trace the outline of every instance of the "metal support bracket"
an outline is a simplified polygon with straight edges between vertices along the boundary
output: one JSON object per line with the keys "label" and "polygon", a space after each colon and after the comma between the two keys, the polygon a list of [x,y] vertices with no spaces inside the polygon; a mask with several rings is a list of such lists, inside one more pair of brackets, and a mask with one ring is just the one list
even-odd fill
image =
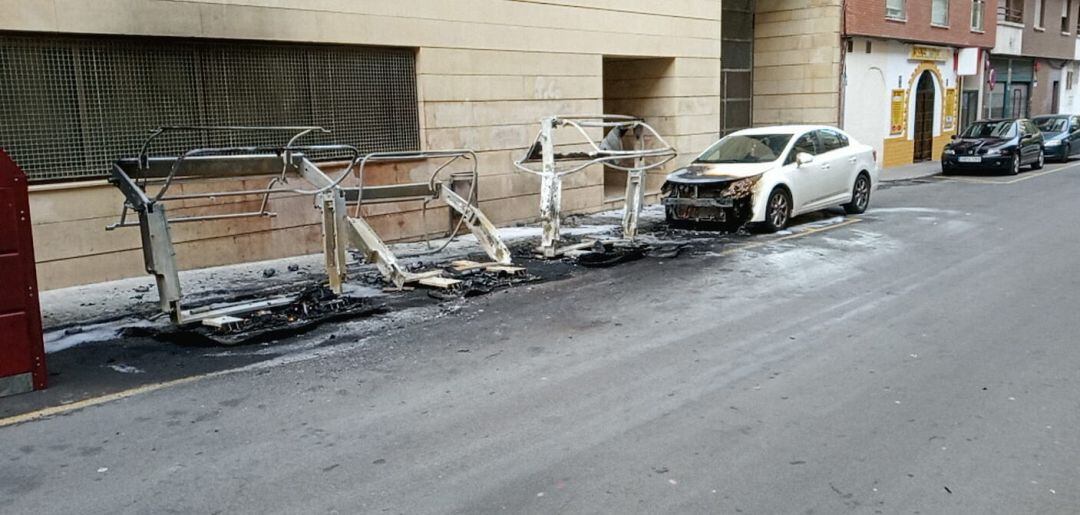
{"label": "metal support bracket", "polygon": [[[654,129],[638,117],[606,115],[554,116],[541,119],[541,128],[525,156],[513,163],[518,170],[539,176],[541,181],[539,215],[542,228],[541,242],[536,252],[546,258],[553,258],[582,247],[582,244],[559,248],[560,234],[562,177],[579,172],[593,165],[600,164],[627,173],[626,197],[622,227],[622,239],[633,240],[637,237],[639,215],[644,205],[647,171],[662,166],[676,157],[678,153]],[[583,152],[556,152],[555,130],[561,128],[575,129],[584,139],[589,149]],[[608,135],[598,142],[586,129],[609,129]],[[624,133],[631,133],[634,139],[633,148],[624,151],[622,140]],[[651,148],[645,138],[653,139],[656,143]],[[540,163],[540,169],[534,168],[536,162]]]}

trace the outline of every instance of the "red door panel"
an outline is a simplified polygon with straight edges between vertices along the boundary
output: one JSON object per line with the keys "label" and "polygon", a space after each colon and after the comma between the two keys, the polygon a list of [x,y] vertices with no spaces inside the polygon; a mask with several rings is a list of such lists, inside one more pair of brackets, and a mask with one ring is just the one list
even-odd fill
{"label": "red door panel", "polygon": [[46,370],[33,248],[27,182],[25,175],[4,152],[0,149],[0,395],[20,393],[30,388],[41,389],[46,386]]}

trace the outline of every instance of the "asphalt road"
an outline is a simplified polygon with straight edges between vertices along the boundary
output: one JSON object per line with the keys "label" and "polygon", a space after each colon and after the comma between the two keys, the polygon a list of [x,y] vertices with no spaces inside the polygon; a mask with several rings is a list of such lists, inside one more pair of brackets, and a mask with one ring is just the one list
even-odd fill
{"label": "asphalt road", "polygon": [[0,428],[0,513],[236,512],[547,513],[557,512],[864,513],[1075,513],[1080,507],[1080,297],[1078,287],[1080,165],[1012,178],[929,179],[879,190],[860,222],[758,246],[729,245],[714,252],[662,262],[648,260],[470,300],[458,310],[357,342],[344,333],[314,351],[26,423]]}

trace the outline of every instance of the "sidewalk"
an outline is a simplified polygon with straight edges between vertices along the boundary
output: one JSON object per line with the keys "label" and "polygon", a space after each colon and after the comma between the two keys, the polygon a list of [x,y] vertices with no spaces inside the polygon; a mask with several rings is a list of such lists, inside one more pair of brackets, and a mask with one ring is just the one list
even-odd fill
{"label": "sidewalk", "polygon": [[941,166],[940,161],[926,161],[912,164],[882,169],[880,177],[880,181],[887,182],[909,180],[937,175],[941,173]]}

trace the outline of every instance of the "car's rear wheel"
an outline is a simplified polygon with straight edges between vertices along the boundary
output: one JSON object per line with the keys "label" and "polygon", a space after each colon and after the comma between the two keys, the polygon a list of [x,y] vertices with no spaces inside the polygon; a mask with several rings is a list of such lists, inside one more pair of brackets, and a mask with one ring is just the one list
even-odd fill
{"label": "car's rear wheel", "polygon": [[1045,163],[1045,156],[1044,151],[1040,150],[1037,160],[1031,165],[1032,170],[1038,170],[1043,168]]}
{"label": "car's rear wheel", "polygon": [[864,173],[860,173],[856,179],[853,186],[851,202],[842,206],[847,214],[861,214],[865,212],[868,207],[871,193],[871,181],[868,175]]}
{"label": "car's rear wheel", "polygon": [[1018,154],[1013,156],[1010,166],[1009,173],[1011,175],[1017,175],[1020,173],[1020,169],[1021,163],[1020,157]]}
{"label": "car's rear wheel", "polygon": [[766,207],[765,222],[761,225],[766,232],[774,232],[782,230],[786,227],[790,217],[792,209],[790,196],[784,188],[775,188],[769,195]]}

